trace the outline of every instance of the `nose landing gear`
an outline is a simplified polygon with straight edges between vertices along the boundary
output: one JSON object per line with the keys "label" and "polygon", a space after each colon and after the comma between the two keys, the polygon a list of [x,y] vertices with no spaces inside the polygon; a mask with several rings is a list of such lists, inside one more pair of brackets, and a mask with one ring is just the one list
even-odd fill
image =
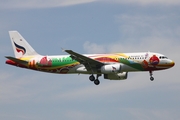
{"label": "nose landing gear", "polygon": [[150,80],[153,81],[154,79],[154,77],[150,77]]}
{"label": "nose landing gear", "polygon": [[153,81],[154,81],[154,77],[151,75],[153,75],[152,71],[149,71],[150,75],[150,80]]}

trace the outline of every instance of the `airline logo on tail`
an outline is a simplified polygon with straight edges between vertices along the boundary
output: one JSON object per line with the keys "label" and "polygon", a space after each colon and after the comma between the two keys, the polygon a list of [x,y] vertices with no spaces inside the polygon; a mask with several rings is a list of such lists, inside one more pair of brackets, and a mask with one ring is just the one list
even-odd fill
{"label": "airline logo on tail", "polygon": [[14,42],[15,48],[16,46],[16,50],[19,54],[19,52],[22,52],[23,56],[26,52],[26,49],[23,47],[19,45]]}

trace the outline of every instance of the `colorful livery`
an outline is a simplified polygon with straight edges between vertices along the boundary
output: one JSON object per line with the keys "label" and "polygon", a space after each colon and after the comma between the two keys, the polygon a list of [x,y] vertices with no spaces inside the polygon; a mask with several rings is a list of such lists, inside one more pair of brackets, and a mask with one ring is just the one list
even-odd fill
{"label": "colorful livery", "polygon": [[20,34],[16,31],[9,31],[10,37],[14,51],[15,57],[7,56],[5,57],[9,60],[6,60],[6,64],[8,64],[20,67],[39,71],[46,72],[61,74],[90,74],[89,79],[95,83],[93,84],[99,85],[100,82],[98,78],[102,75],[104,76],[104,79],[117,80],[123,80],[127,79],[128,75],[128,72],[143,71],[149,71],[150,75],[150,80],[152,81],[155,79],[151,76],[153,71],[167,69],[173,67],[175,63],[162,54],[150,52],[132,53],[124,53],[102,54],[80,54],[71,50],[63,50],[70,55],[47,56],[44,56],[37,53]]}

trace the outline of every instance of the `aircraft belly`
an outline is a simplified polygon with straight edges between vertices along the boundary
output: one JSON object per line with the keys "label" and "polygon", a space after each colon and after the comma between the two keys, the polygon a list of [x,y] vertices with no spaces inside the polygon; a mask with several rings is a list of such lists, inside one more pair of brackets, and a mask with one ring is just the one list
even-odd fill
{"label": "aircraft belly", "polygon": [[71,68],[70,68],[68,72],[69,73],[77,73],[76,70],[78,67],[79,66],[75,66]]}

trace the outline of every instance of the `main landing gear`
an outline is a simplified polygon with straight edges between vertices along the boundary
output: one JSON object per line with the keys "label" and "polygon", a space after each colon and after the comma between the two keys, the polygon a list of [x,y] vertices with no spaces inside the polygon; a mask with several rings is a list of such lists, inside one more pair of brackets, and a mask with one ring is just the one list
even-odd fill
{"label": "main landing gear", "polygon": [[150,75],[150,80],[153,81],[154,79],[155,78],[151,76],[153,75],[152,71],[149,71]]}
{"label": "main landing gear", "polygon": [[99,79],[97,78],[102,75],[98,74],[97,75],[96,80],[93,74],[90,76],[89,75],[89,79],[90,81],[94,81],[95,86],[96,85],[99,85],[100,83]]}

